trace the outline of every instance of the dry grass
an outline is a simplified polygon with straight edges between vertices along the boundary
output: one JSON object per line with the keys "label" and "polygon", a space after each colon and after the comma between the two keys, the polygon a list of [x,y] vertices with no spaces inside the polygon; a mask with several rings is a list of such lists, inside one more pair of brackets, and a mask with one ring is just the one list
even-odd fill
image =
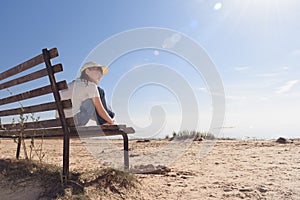
{"label": "dry grass", "polygon": [[44,188],[44,192],[40,195],[51,198],[63,194],[63,186],[61,183],[61,177],[60,172],[56,166],[43,164],[26,160],[13,160],[7,159],[5,160],[0,160],[0,173],[3,178],[8,184],[5,184],[13,186],[12,190],[17,190],[19,186],[26,186],[26,182],[30,183],[35,182],[39,183],[42,188]]}
{"label": "dry grass", "polygon": [[0,160],[0,172],[1,180],[0,185],[3,187],[7,185],[13,186],[12,191],[17,190],[21,187],[26,187],[26,183],[39,183],[34,185],[40,185],[42,191],[39,197],[48,199],[90,199],[90,194],[88,190],[96,188],[97,194],[99,196],[107,195],[107,192],[116,194],[120,196],[126,195],[127,189],[136,188],[139,183],[135,175],[110,168],[101,169],[82,173],[71,173],[69,181],[65,184],[62,184],[61,173],[60,174],[61,169],[56,166],[24,160],[13,160],[7,159],[5,160]]}

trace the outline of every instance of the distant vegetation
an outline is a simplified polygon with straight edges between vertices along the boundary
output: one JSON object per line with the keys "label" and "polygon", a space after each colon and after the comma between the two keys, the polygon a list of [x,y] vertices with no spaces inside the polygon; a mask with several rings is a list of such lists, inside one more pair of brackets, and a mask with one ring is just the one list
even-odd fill
{"label": "distant vegetation", "polygon": [[[209,140],[213,140],[217,138],[211,133],[207,132],[201,132],[193,130],[194,131],[185,130],[183,131],[175,132],[175,131],[173,132],[171,140],[175,138],[177,139],[181,139],[183,140],[187,139],[191,139],[195,140],[200,141],[204,139]],[[167,136],[166,139],[169,139],[169,136]]]}
{"label": "distant vegetation", "polygon": [[220,140],[236,140],[233,138],[228,138],[230,137],[223,138],[219,138],[217,137],[213,134],[209,132],[201,132],[193,130],[192,131],[186,130],[182,131],[176,132],[175,131],[172,133],[172,137],[170,138],[168,134],[165,138],[166,139],[173,140],[175,137],[178,141],[179,140],[193,139],[194,141],[211,140],[217,139]]}

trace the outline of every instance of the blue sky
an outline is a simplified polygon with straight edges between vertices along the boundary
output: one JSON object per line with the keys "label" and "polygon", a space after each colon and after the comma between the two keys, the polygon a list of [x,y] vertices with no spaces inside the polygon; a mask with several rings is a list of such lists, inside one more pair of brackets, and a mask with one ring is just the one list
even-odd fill
{"label": "blue sky", "polygon": [[[80,66],[94,48],[102,42],[114,35],[131,29],[147,27],[157,27],[175,30],[191,38],[204,48],[214,63],[222,79],[226,97],[226,110],[224,124],[220,136],[246,138],[275,138],[279,136],[294,137],[300,137],[299,119],[300,115],[300,45],[299,34],[300,2],[296,0],[184,0],[117,1],[21,1],[17,3],[10,1],[0,1],[0,19],[1,35],[0,39],[1,71],[5,70],[6,66],[13,66],[31,57],[40,53],[42,48],[58,47],[61,56],[55,61],[63,63],[64,72],[58,76],[70,81],[76,76]],[[109,75],[103,79],[101,85],[106,89],[108,101],[112,101],[114,87],[117,81],[127,72],[139,66],[151,63],[164,65],[176,71],[191,85],[197,100],[199,115],[199,124],[197,129],[201,131],[208,131],[210,122],[212,109],[211,96],[203,79],[193,71],[192,67],[180,58],[163,51],[147,49],[123,55],[112,64]],[[165,129],[157,134],[164,135],[168,134],[173,130],[177,131],[180,127],[181,115],[181,108],[175,95],[166,88],[156,85],[146,85],[133,93],[128,105],[133,124],[142,129],[151,123],[150,109],[155,105],[161,105],[166,113]],[[147,134],[144,129],[139,135]]]}

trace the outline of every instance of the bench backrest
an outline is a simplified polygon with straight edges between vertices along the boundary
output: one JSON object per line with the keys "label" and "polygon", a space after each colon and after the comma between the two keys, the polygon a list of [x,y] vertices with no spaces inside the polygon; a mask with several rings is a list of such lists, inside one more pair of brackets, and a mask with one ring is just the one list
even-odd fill
{"label": "bench backrest", "polygon": [[[24,138],[36,135],[44,135],[46,130],[47,134],[54,134],[53,131],[59,132],[61,134],[69,134],[69,130],[68,127],[74,126],[74,121],[72,118],[66,119],[63,112],[64,108],[71,108],[72,106],[71,100],[67,100],[61,101],[59,91],[68,88],[66,81],[57,82],[55,76],[56,73],[63,71],[62,64],[52,65],[50,60],[58,56],[58,50],[54,48],[50,50],[44,49],[41,54],[24,62],[1,73],[0,74],[0,90],[2,94],[0,101],[0,117],[17,116],[19,123],[13,123],[1,122],[1,128],[0,137],[12,137],[12,134],[19,138],[21,129]],[[60,117],[56,120],[54,113],[46,120],[33,120],[29,122],[29,120],[19,120],[27,114],[48,112],[53,110],[57,110]],[[15,87],[20,88],[18,94],[14,94],[11,90]],[[33,89],[27,90],[23,88],[33,87]],[[12,107],[8,105],[13,103],[15,104]],[[3,97],[6,92],[7,96]],[[48,81],[42,80],[46,78]]]}

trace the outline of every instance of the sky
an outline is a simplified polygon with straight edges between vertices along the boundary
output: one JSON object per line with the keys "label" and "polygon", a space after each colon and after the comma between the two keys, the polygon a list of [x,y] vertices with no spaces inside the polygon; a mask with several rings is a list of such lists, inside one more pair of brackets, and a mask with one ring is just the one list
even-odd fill
{"label": "sky", "polygon": [[[224,91],[225,105],[224,122],[218,127],[212,127],[213,111],[217,110],[212,102],[215,94],[211,91],[206,77],[197,71],[191,63],[167,49],[161,48],[147,48],[130,51],[115,58],[109,65],[110,73],[104,77],[100,84],[105,90],[107,99],[113,110],[120,111],[115,118],[118,123],[126,123],[136,128],[138,137],[163,137],[175,131],[191,129],[204,132],[215,130],[219,137],[250,138],[276,138],[280,136],[294,138],[300,136],[299,120],[300,116],[300,42],[298,38],[300,34],[299,18],[300,0],[167,0],[161,1],[157,0],[145,1],[136,0],[88,1],[22,1],[16,2],[4,0],[0,2],[0,25],[1,31],[0,44],[0,71],[3,71],[41,53],[42,48],[58,48],[60,56],[53,61],[63,63],[64,71],[56,76],[71,82],[78,74],[78,70],[83,63],[91,58],[101,62],[101,56],[96,53],[103,43],[131,30],[145,29],[149,27],[176,32],[179,38],[188,38],[204,50],[203,54],[211,60],[221,80]],[[124,46],[127,41],[121,41],[108,48],[107,53]],[[164,82],[168,77],[177,78]],[[130,98],[121,100],[125,95]],[[142,82],[134,82],[135,78]],[[135,89],[127,92],[128,88]],[[146,36],[152,39],[152,35]]]}

